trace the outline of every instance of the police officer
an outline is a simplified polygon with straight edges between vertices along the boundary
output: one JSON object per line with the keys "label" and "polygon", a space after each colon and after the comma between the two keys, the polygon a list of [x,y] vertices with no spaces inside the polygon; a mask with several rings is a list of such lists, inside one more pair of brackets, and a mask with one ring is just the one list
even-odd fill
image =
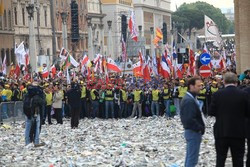
{"label": "police officer", "polygon": [[178,93],[179,105],[176,106],[177,113],[178,115],[180,111],[180,107],[179,107],[181,103],[182,98],[185,96],[188,89],[185,85],[185,81],[184,80],[180,80],[180,87],[178,87]]}
{"label": "police officer", "polygon": [[107,120],[109,116],[109,110],[111,110],[111,115],[113,119],[115,117],[114,112],[114,101],[113,103],[114,99],[114,91],[112,90],[112,86],[113,85],[109,84],[105,92],[105,116]]}
{"label": "police officer", "polygon": [[13,91],[12,95],[12,99],[10,100],[15,101],[20,101],[21,99],[21,92],[18,87],[18,83],[15,83],[13,84],[13,88],[12,93]]}
{"label": "police officer", "polygon": [[51,119],[51,110],[52,102],[53,98],[52,91],[49,87],[49,84],[47,83],[43,86],[45,86],[45,91],[44,89],[46,104],[45,111],[43,119],[43,123],[41,124],[45,124],[46,116],[48,116],[48,122],[50,126],[52,124]]}
{"label": "police officer", "polygon": [[200,107],[202,111],[204,111],[205,114],[207,110],[206,111],[206,107],[204,107],[204,104],[206,104],[206,86],[205,88],[204,83],[201,83],[202,87],[202,89],[201,89],[199,94],[197,98],[198,99],[200,103]]}
{"label": "police officer", "polygon": [[125,112],[127,107],[126,108],[127,104],[126,106],[127,102],[127,98],[128,99],[126,91],[126,88],[123,84],[123,88],[120,89],[120,108],[119,117],[122,118]]}

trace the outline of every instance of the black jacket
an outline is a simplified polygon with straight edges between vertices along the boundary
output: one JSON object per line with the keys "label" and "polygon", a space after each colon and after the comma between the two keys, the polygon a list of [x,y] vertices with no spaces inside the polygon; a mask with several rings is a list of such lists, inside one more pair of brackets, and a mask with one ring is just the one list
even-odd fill
{"label": "black jacket", "polygon": [[81,104],[81,91],[78,89],[70,89],[67,93],[68,103],[71,107],[72,108],[80,108]]}
{"label": "black jacket", "polygon": [[216,121],[214,125],[214,134],[215,138],[244,138],[245,136],[245,119],[249,116],[248,105],[247,93],[239,89],[234,86],[229,86],[225,88],[224,88],[213,94],[211,103],[208,114],[215,117]]}
{"label": "black jacket", "polygon": [[200,110],[198,105],[194,99],[195,98],[190,97],[190,95],[186,94],[182,100],[181,103],[180,109],[180,113],[181,121],[185,130],[192,130],[196,132],[201,132],[199,133],[204,134],[205,130],[205,125],[202,119],[201,111]]}
{"label": "black jacket", "polygon": [[[247,138],[250,138],[250,119],[248,119],[250,118],[246,119],[246,134]],[[247,92],[248,96],[248,105],[250,106],[250,90],[250,86],[246,88],[245,87],[244,91]],[[249,107],[248,109],[250,109],[250,107]]]}

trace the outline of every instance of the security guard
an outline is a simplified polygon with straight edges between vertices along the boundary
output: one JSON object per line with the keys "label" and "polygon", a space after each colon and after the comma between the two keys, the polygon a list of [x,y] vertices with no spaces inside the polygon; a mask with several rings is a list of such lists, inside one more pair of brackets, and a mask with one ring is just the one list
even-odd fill
{"label": "security guard", "polygon": [[114,112],[114,91],[112,90],[112,86],[110,83],[107,87],[106,91],[105,92],[105,116],[107,120],[109,116],[109,108],[111,111],[112,118],[114,118],[115,117]]}
{"label": "security guard", "polygon": [[165,113],[167,117],[171,117],[170,108],[170,103],[171,99],[170,101],[171,90],[170,90],[168,85],[166,84],[164,84],[164,87],[162,93],[163,100],[165,108]]}
{"label": "security guard", "polygon": [[53,98],[52,91],[49,87],[49,84],[47,83],[45,83],[44,88],[45,88],[44,90],[46,103],[44,116],[43,119],[43,124],[45,124],[46,118],[47,115],[48,117],[48,122],[50,126],[52,124],[51,119],[51,110],[52,102]]}
{"label": "security guard", "polygon": [[139,111],[139,118],[143,117],[142,116],[142,104],[143,96],[142,98],[143,94],[142,96],[142,90],[140,90],[138,86],[137,86],[135,90],[133,92],[133,100],[134,104],[131,116],[129,117],[133,118],[135,116],[137,108]]}
{"label": "security guard", "polygon": [[152,101],[151,106],[151,111],[153,116],[159,116],[159,104],[160,90],[157,89],[157,86],[154,86],[152,91],[152,95],[151,100]]}
{"label": "security guard", "polygon": [[20,101],[21,99],[21,92],[18,87],[18,84],[16,83],[15,82],[13,86],[13,90],[12,93],[13,91],[12,96],[12,101]]}
{"label": "security guard", "polygon": [[217,82],[215,81],[213,81],[210,89],[211,90],[211,94],[213,94],[218,91],[218,89]]}
{"label": "security guard", "polygon": [[184,80],[180,80],[180,86],[178,88],[178,99],[179,101],[176,106],[176,111],[178,115],[180,112],[180,106],[182,98],[184,97],[188,89],[185,85],[185,81]]}
{"label": "security guard", "polygon": [[202,110],[203,111],[206,113],[206,107],[202,107],[204,106],[205,103],[206,105],[206,86],[205,88],[204,83],[201,83],[202,87],[202,89],[201,89],[199,94],[197,98],[198,99],[200,103],[200,107]]}
{"label": "security guard", "polygon": [[94,118],[97,116],[99,109],[99,93],[97,89],[95,88],[94,88],[90,91],[91,101],[92,106],[93,110],[91,115],[93,119]]}
{"label": "security guard", "polygon": [[80,114],[80,118],[83,119],[85,117],[86,117],[87,112],[86,111],[86,106],[87,92],[86,84],[82,81],[80,82],[81,86],[81,106],[82,106]]}

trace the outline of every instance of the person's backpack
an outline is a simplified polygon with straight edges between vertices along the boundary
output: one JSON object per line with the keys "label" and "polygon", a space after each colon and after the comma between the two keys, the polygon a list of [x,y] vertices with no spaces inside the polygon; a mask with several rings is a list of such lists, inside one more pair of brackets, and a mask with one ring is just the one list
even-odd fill
{"label": "person's backpack", "polygon": [[40,111],[40,110],[44,104],[44,101],[40,95],[34,95],[31,99],[31,104],[30,108],[31,106],[31,110],[32,116],[36,117],[39,113]]}

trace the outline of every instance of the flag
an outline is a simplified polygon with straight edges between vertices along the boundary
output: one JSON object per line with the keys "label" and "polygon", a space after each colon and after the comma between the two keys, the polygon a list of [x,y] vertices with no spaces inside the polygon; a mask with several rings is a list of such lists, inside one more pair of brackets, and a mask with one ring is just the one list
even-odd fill
{"label": "flag", "polygon": [[190,48],[189,51],[189,72],[193,77],[195,74],[195,60],[194,53]]}
{"label": "flag", "polygon": [[11,68],[9,72],[9,77],[13,77],[15,73],[15,68],[12,62],[11,64]]}
{"label": "flag", "polygon": [[126,62],[127,57],[126,44],[122,36],[122,58],[123,62]]}
{"label": "flag", "polygon": [[21,71],[19,65],[17,64],[14,72],[17,79],[19,76]]}
{"label": "flag", "polygon": [[136,43],[138,40],[138,34],[136,29],[135,20],[135,15],[134,11],[131,10],[131,13],[129,21],[129,26],[128,24],[131,35],[131,37]]}
{"label": "flag", "polygon": [[150,71],[148,63],[144,65],[143,70],[143,77],[145,82],[146,82],[150,81],[151,77],[150,76]]}
{"label": "flag", "polygon": [[46,66],[45,69],[44,67],[42,71],[41,75],[42,73],[42,78],[47,78],[49,76],[49,72]]}
{"label": "flag", "polygon": [[64,62],[63,66],[62,66],[64,70],[70,66],[71,65],[75,66],[73,67],[78,67],[79,65],[78,61],[77,63],[76,61],[71,55],[67,55],[66,60],[65,58]]}
{"label": "flag", "polygon": [[4,14],[4,5],[3,0],[1,0],[0,7],[0,16],[3,16]]}
{"label": "flag", "polygon": [[5,76],[7,74],[7,70],[6,57],[6,53],[2,63],[2,72]]}
{"label": "flag", "polygon": [[222,42],[222,40],[221,36],[219,32],[219,30],[216,24],[212,19],[205,15],[205,20],[204,18],[205,24],[204,22],[205,26],[205,36],[206,40],[211,40],[215,41],[214,44],[214,45],[218,47],[221,46]]}
{"label": "flag", "polygon": [[107,63],[105,58],[103,58],[103,67],[105,75],[106,84],[110,83],[109,82],[109,77],[107,67]]}
{"label": "flag", "polygon": [[165,78],[170,78],[170,72],[171,74],[170,69],[169,66],[168,68],[167,62],[164,56],[162,56],[161,67],[161,75]]}
{"label": "flag", "polygon": [[69,53],[66,49],[62,47],[60,53],[59,57],[63,60],[64,60],[68,57]]}
{"label": "flag", "polygon": [[204,43],[203,49],[203,53],[207,53],[210,54],[208,49],[207,48],[206,44]]}
{"label": "flag", "polygon": [[15,52],[17,63],[20,65],[25,65],[26,67],[27,61],[26,63],[27,59],[26,56],[27,58],[28,50],[27,53],[24,46],[24,42],[20,42],[22,43],[17,47],[15,48]]}
{"label": "flag", "polygon": [[224,58],[222,56],[220,59],[220,64],[219,62],[220,66],[220,70],[224,70],[226,68],[226,64]]}
{"label": "flag", "polygon": [[154,44],[157,45],[158,45],[158,43],[161,39],[162,41],[163,36],[162,32],[160,28],[156,28],[156,36],[154,40],[153,41]]}
{"label": "flag", "polygon": [[133,73],[135,77],[142,77],[143,76],[142,72],[142,68],[140,60],[139,62],[138,62],[135,64],[133,64]]}
{"label": "flag", "polygon": [[30,63],[29,58],[29,50],[28,50],[25,55],[25,64],[26,68]]}
{"label": "flag", "polygon": [[99,55],[98,53],[96,57],[93,61],[95,65],[99,60],[101,57],[100,53]]}
{"label": "flag", "polygon": [[153,61],[152,59],[152,68],[154,75],[158,75],[157,61],[156,55],[155,54],[155,50],[153,50],[152,57]]}
{"label": "flag", "polygon": [[74,67],[78,67],[79,65],[79,64],[70,54],[69,58],[70,56],[70,62]]}
{"label": "flag", "polygon": [[183,77],[183,68],[184,68],[183,64],[177,64],[176,75],[179,79],[182,79]]}
{"label": "flag", "polygon": [[56,68],[54,64],[50,67],[51,77],[54,78],[56,73]]}
{"label": "flag", "polygon": [[107,64],[107,69],[111,71],[117,72],[121,72],[121,70],[116,64],[113,59],[109,58],[108,57],[107,62],[106,66]]}

